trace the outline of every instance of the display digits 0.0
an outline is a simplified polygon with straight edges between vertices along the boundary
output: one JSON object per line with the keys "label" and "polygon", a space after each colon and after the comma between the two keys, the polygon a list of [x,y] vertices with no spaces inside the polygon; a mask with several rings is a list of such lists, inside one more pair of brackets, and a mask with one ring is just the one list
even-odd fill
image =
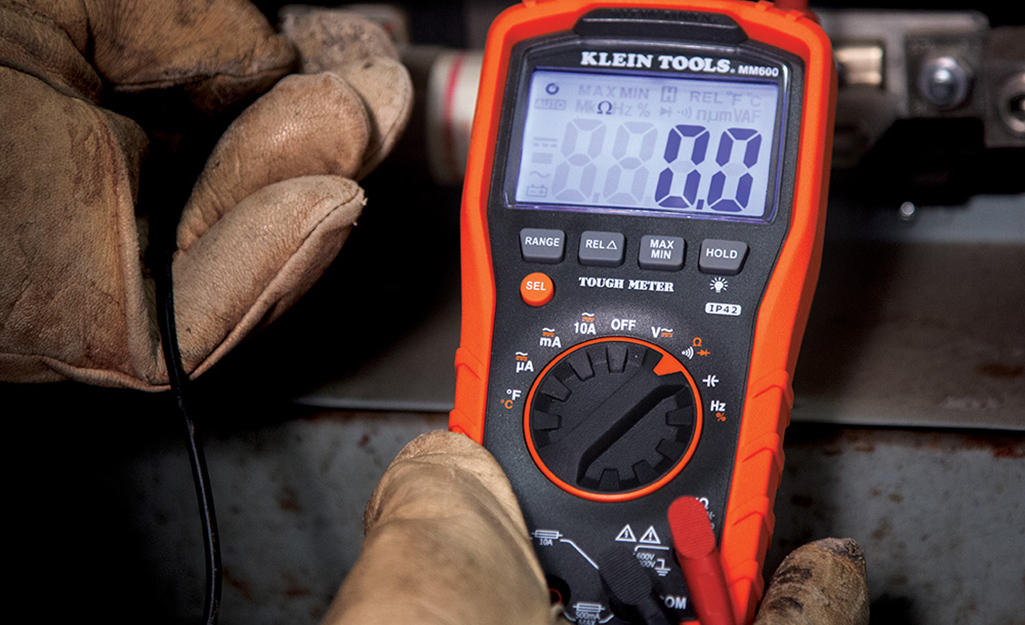
{"label": "display digits 0.0", "polygon": [[[601,204],[635,206],[653,202],[658,206],[671,209],[688,209],[735,213],[745,210],[749,205],[754,179],[750,171],[757,165],[761,154],[762,134],[751,128],[727,128],[718,134],[714,157],[709,159],[710,131],[706,126],[681,124],[671,128],[664,140],[661,163],[649,163],[654,155],[658,132],[654,124],[643,122],[619,123],[611,133],[606,123],[598,119],[574,118],[566,125],[558,151],[562,158],[555,167],[551,191],[555,200],[568,203],[585,203],[594,198]],[[600,170],[599,164],[609,134],[613,135],[611,164]],[[663,165],[652,193],[647,192],[651,171],[648,165]]]}

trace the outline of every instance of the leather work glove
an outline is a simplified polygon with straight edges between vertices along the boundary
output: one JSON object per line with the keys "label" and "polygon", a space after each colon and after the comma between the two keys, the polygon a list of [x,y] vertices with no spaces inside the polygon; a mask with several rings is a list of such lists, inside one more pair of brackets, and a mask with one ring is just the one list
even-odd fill
{"label": "leather work glove", "polygon": [[[489,452],[461,434],[434,431],[411,442],[391,464],[369,501],[364,515],[365,541],[359,558],[342,586],[321,625],[404,625],[413,621],[422,625],[544,625],[563,623],[560,606],[550,604],[547,586],[509,482]],[[856,543],[848,539],[823,539],[797,549],[784,560],[770,582],[754,625],[867,625],[869,604],[864,559]]]}
{"label": "leather work glove", "polygon": [[[262,14],[245,0],[0,0],[0,381],[39,382],[69,378],[93,384],[160,390],[169,384],[157,329],[153,281],[146,260],[147,224],[168,213],[169,197],[182,206],[172,264],[177,332],[185,370],[194,377],[207,370],[252,331],[278,317],[317,280],[339,251],[365,202],[357,182],[385,156],[408,121],[413,86],[386,34],[370,22],[345,12],[292,8],[282,13],[286,36],[274,32]],[[192,139],[201,129],[223,130],[197,180],[172,177],[165,165],[184,160],[185,146],[212,145],[217,137]],[[166,157],[157,167],[149,165],[155,152]]]}

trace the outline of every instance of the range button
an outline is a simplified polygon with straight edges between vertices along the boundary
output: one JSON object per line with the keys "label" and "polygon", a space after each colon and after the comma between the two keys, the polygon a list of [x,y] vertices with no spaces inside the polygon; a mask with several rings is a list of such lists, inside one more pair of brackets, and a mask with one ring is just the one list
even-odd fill
{"label": "range button", "polygon": [[731,276],[739,274],[743,267],[749,250],[748,246],[745,242],[713,239],[706,239],[702,243],[699,255],[698,268],[702,273],[706,273]]}
{"label": "range button", "polygon": [[521,251],[523,259],[528,262],[557,263],[563,261],[565,245],[565,235],[562,230],[552,229],[525,228],[520,231],[520,239]]}

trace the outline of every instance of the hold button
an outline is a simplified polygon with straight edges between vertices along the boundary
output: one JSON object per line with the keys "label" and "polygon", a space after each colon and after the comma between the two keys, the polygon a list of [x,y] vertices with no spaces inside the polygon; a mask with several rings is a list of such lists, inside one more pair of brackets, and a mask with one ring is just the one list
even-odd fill
{"label": "hold button", "polygon": [[749,248],[746,243],[735,241],[710,239],[706,239],[702,243],[699,255],[698,267],[701,272],[714,274],[731,276],[739,274],[744,265]]}

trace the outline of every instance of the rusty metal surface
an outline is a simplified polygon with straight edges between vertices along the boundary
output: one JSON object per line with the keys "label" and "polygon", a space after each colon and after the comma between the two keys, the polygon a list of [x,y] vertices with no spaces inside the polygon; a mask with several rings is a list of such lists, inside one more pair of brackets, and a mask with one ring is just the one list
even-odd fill
{"label": "rusty metal surface", "polygon": [[824,259],[819,288],[795,377],[795,419],[809,421],[898,426],[1025,429],[1025,264],[1025,245],[982,243],[954,244],[899,243],[861,240],[833,240]]}
{"label": "rusty metal surface", "polygon": [[[8,542],[3,553],[14,580],[7,587],[9,595],[34,608],[50,623],[94,613],[110,623],[184,624],[198,622],[203,605],[203,545],[193,484],[178,417],[171,397],[87,388],[69,384],[20,387],[0,384],[6,439],[12,452],[4,455]],[[319,414],[253,396],[245,403],[204,398],[199,419],[214,494],[223,554],[222,624],[317,623],[358,553],[362,542],[362,510],[376,483],[398,450],[420,433],[447,426],[444,414],[335,413]]]}
{"label": "rusty metal surface", "polygon": [[[10,452],[6,469],[10,535],[7,563],[16,574],[8,592],[27,604],[45,606],[50,621],[95,612],[111,622],[188,623],[198,618],[202,601],[202,544],[191,477],[170,398],[63,385],[27,387],[0,386],[7,407],[7,435],[27,461]],[[862,543],[868,563],[874,624],[1022,625],[1025,619],[1025,437],[1017,433],[877,429],[795,423],[787,433],[785,474],[775,509],[776,531],[766,570],[771,571],[786,552],[805,541],[827,536],[850,536]],[[394,455],[417,434],[446,426],[446,414],[316,412],[251,397],[247,403],[207,398],[204,436],[221,530],[224,567],[223,625],[317,624],[358,552],[362,538],[361,512],[370,493]],[[85,418],[81,406],[103,409],[102,419]]]}
{"label": "rusty metal surface", "polygon": [[357,557],[362,540],[362,510],[378,480],[397,452],[418,434],[447,426],[446,415],[409,415],[373,413],[317,414],[268,428],[216,440],[207,448],[215,487],[219,492],[219,518],[225,543],[224,612],[221,623],[316,623],[323,615],[338,586]]}
{"label": "rusty metal surface", "polygon": [[861,544],[867,560],[873,624],[1025,624],[1025,439],[1021,435],[844,428],[801,424],[792,427],[787,436],[784,476],[775,507],[776,533],[765,568],[771,572],[788,551],[807,541],[827,536],[853,537]]}

